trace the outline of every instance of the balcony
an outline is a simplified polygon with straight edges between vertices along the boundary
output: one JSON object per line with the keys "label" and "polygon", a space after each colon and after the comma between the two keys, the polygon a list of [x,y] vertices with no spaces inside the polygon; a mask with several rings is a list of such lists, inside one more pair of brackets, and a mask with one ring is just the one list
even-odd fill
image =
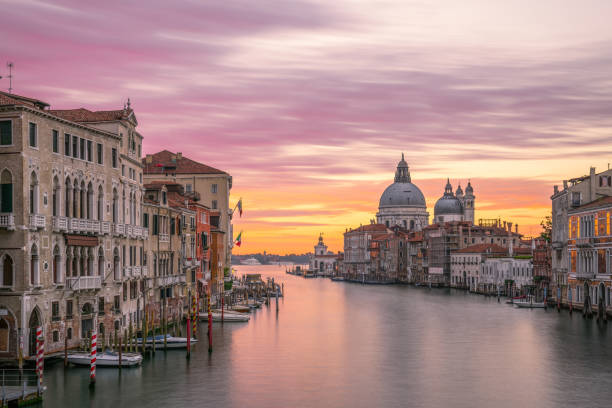
{"label": "balcony", "polygon": [[114,224],[113,227],[113,235],[118,236],[124,236],[125,234],[125,224]]}
{"label": "balcony", "polygon": [[160,242],[169,242],[170,238],[169,239],[169,234],[159,234],[159,238]]}
{"label": "balcony", "polygon": [[66,278],[66,288],[73,290],[93,290],[100,289],[101,287],[102,280],[101,276],[82,276],[78,277],[74,277]]}
{"label": "balcony", "polygon": [[159,276],[155,278],[155,285],[159,287],[165,286],[169,286],[175,284],[179,282],[179,276],[177,275],[168,275],[166,276]]}
{"label": "balcony", "polygon": [[132,276],[136,278],[140,277],[141,275],[141,267],[139,266],[133,266],[132,269]]}
{"label": "balcony", "polygon": [[200,265],[200,261],[196,259],[192,258],[185,258],[184,261],[184,266],[188,268],[195,267],[199,267]]}
{"label": "balcony", "polygon": [[576,272],[575,276],[579,279],[594,279],[595,277],[595,273],[591,272],[578,271],[580,272]]}
{"label": "balcony", "polygon": [[67,217],[59,216],[54,216],[52,220],[52,224],[53,230],[57,232],[66,231],[68,230],[68,226],[69,222]]}
{"label": "balcony", "polygon": [[14,217],[13,213],[0,213],[0,228],[5,228],[9,230],[14,230],[15,228]]}
{"label": "balcony", "polygon": [[126,235],[130,238],[134,238],[134,228],[132,225],[128,224],[126,225],[125,226],[125,231]]}
{"label": "balcony", "polygon": [[588,237],[585,237],[581,238],[577,238],[576,241],[576,245],[577,247],[581,247],[592,248],[593,246],[593,238]]}
{"label": "balcony", "polygon": [[40,228],[44,228],[45,226],[45,222],[46,220],[44,215],[36,214],[31,214],[29,218],[30,228],[35,229]]}
{"label": "balcony", "polygon": [[132,275],[132,267],[128,266],[126,266],[125,268],[124,266],[124,271],[123,276],[126,277],[131,277]]}
{"label": "balcony", "polygon": [[102,234],[110,234],[111,230],[111,226],[110,222],[106,222],[102,221],[100,226],[101,228],[100,230]]}
{"label": "balcony", "polygon": [[147,277],[148,273],[148,267],[146,266],[142,266],[141,269],[141,274],[143,277]]}

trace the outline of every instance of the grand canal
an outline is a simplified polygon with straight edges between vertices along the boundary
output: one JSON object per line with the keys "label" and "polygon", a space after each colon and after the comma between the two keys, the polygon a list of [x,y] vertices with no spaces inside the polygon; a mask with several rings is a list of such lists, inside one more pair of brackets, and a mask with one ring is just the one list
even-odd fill
{"label": "grand canal", "polygon": [[43,406],[48,407],[267,407],[583,407],[612,407],[612,322],[600,326],[593,320],[584,320],[581,315],[539,310],[519,310],[493,299],[457,291],[395,286],[370,286],[288,276],[277,266],[238,266],[238,273],[258,272],[285,283],[286,297],[254,313],[250,323],[214,324],[214,351],[210,356],[204,343],[199,344],[188,362],[183,351],[158,352],[153,358],[147,358],[140,369],[99,369],[95,392],[88,388],[88,368],[65,368],[61,363],[46,365],[45,378],[48,389]]}

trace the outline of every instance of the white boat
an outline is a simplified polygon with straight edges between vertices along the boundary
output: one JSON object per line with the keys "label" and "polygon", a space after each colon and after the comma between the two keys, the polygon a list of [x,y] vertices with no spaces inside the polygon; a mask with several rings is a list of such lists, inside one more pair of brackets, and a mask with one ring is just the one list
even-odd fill
{"label": "white boat", "polygon": [[230,306],[230,310],[235,312],[244,313],[249,313],[251,309],[249,306],[245,305],[233,305],[235,306]]}
{"label": "white boat", "polygon": [[530,296],[526,296],[518,301],[514,301],[513,303],[516,307],[521,308],[544,308],[546,303],[542,302],[538,302],[534,300],[536,298],[532,295],[528,295]]}
{"label": "white boat", "polygon": [[[247,314],[228,311],[224,311],[223,318],[223,322],[247,322],[250,320],[250,316]],[[215,311],[211,313],[213,322],[222,322],[222,316],[220,311]],[[203,312],[199,314],[199,318],[203,321],[208,321],[208,314]]]}
{"label": "white boat", "polygon": [[[168,335],[166,337],[166,349],[172,349],[187,348],[187,337],[175,337]],[[155,349],[164,349],[164,335],[155,336]],[[149,336],[146,340],[145,347],[148,348],[153,348],[153,338]],[[191,338],[191,345],[197,344],[198,340],[194,338]],[[142,339],[138,337],[137,344],[140,348],[142,344]]]}
{"label": "white boat", "polygon": [[255,258],[249,258],[241,262],[242,265],[261,265],[261,263]]}
{"label": "white boat", "polygon": [[[104,352],[97,353],[96,358],[96,367],[119,367],[119,353],[108,350]],[[77,365],[82,365],[89,366],[91,363],[91,357],[89,352],[72,352],[68,354],[68,362]],[[138,353],[124,352],[121,357],[121,367],[133,367],[141,364],[142,360],[142,356]]]}

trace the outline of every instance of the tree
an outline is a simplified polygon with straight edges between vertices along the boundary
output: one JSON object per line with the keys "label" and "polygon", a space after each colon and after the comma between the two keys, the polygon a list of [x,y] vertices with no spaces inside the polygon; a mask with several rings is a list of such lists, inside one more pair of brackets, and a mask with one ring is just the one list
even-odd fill
{"label": "tree", "polygon": [[546,216],[544,220],[542,220],[540,224],[542,228],[542,233],[541,231],[540,237],[544,239],[548,242],[551,242],[552,223],[552,219],[551,216]]}

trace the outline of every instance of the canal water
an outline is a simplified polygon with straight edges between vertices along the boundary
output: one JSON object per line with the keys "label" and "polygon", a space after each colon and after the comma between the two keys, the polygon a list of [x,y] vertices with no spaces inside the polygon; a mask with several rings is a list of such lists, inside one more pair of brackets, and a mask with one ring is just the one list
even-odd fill
{"label": "canal water", "polygon": [[[205,342],[199,343],[188,362],[183,351],[156,352],[155,357],[146,359],[140,368],[121,370],[99,368],[95,392],[88,388],[88,368],[63,368],[62,363],[47,364],[45,374],[48,390],[44,398],[43,407],[219,407],[591,407],[612,407],[612,322],[601,326],[576,314],[551,310],[519,310],[490,298],[447,289],[432,289],[403,286],[372,286],[290,276],[277,266],[238,266],[238,273],[260,273],[285,283],[286,297],[254,313],[249,323],[213,324],[214,352],[209,355]],[[200,338],[205,339],[205,327],[200,327]]]}

